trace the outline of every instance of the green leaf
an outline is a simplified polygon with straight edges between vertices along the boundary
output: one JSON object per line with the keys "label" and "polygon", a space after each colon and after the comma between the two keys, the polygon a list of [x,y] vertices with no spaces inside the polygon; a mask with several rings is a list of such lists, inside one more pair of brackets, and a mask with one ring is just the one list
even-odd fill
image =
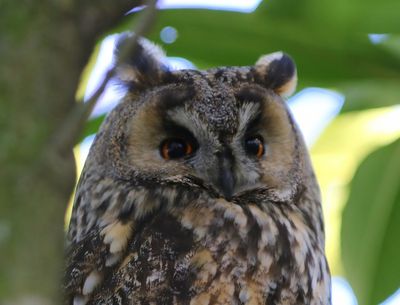
{"label": "green leaf", "polygon": [[346,206],[343,213],[342,224],[342,256],[347,276],[359,300],[359,304],[370,305],[375,305],[383,301],[400,287],[400,252],[399,248],[400,218],[400,139],[393,143],[377,150],[369,155],[362,163],[358,169],[351,184],[351,192]]}
{"label": "green leaf", "polygon": [[380,44],[381,47],[387,50],[398,58],[400,58],[400,35],[396,35],[390,34],[392,35],[386,35],[384,36],[382,41]]}
{"label": "green leaf", "polygon": [[303,10],[291,13],[291,7],[277,6],[278,1],[273,1],[262,6],[254,13],[250,14],[203,10],[172,10],[162,11],[154,32],[150,38],[162,44],[158,36],[159,31],[165,26],[174,26],[178,32],[178,38],[175,43],[163,46],[169,55],[185,57],[197,64],[201,63],[200,69],[220,65],[253,65],[260,55],[278,50],[282,50],[292,55],[296,62],[298,67],[300,86],[311,86],[334,87],[348,81],[379,78],[400,80],[400,59],[387,50],[371,43],[368,38],[367,33],[362,33],[327,24],[322,19],[312,20],[314,12]]}
{"label": "green leaf", "polygon": [[400,80],[372,79],[368,79],[366,80],[356,80],[358,81],[344,83],[338,86],[348,102],[344,104],[342,112],[361,110],[368,108],[375,108],[399,104],[400,102]]}
{"label": "green leaf", "polygon": [[98,130],[106,115],[101,115],[101,116],[94,118],[90,119],[86,124],[84,130],[80,139],[79,138],[79,142],[83,141],[86,137],[91,135],[97,133]]}
{"label": "green leaf", "polygon": [[[289,53],[296,61],[299,77],[299,89],[306,87],[322,87],[334,89],[346,94],[346,104],[342,111],[359,110],[371,107],[380,107],[400,103],[400,94],[397,89],[400,85],[400,55],[398,31],[400,27],[400,19],[398,15],[400,8],[400,0],[383,0],[378,3],[371,0],[340,0],[334,1],[312,0],[270,0],[262,2],[255,12],[249,14],[234,12],[195,9],[161,10],[150,39],[162,45],[168,55],[185,57],[197,65],[200,69],[224,65],[252,65],[261,55],[279,50]],[[159,33],[166,26],[174,26],[178,32],[178,39],[172,44],[165,44],[160,40]],[[137,21],[137,14],[131,14],[114,30],[120,31],[131,30]],[[372,44],[368,37],[368,33],[392,33],[387,39],[379,44]]]}
{"label": "green leaf", "polygon": [[[393,19],[389,13],[387,20],[382,18],[379,22],[373,19],[375,11],[382,13],[386,7],[400,8],[400,1],[385,0],[377,6],[368,0],[364,5],[358,0],[355,5],[352,1],[321,1],[312,0],[294,1],[288,0],[274,1],[264,1],[255,12],[250,14],[231,12],[204,10],[167,10],[161,11],[154,31],[150,38],[160,44],[170,56],[181,56],[193,61],[200,69],[223,65],[253,65],[260,55],[280,50],[289,53],[296,61],[299,78],[299,89],[306,87],[320,87],[331,88],[348,94],[344,111],[364,109],[370,107],[379,107],[396,104],[400,99],[400,92],[395,89],[400,87],[400,57],[397,49],[397,40],[389,39],[381,44],[372,44],[368,37],[368,33],[378,33],[384,30],[396,31],[400,26],[400,18]],[[164,26],[174,26],[178,32],[178,39],[172,44],[163,44],[158,35]],[[353,21],[362,17],[366,19],[361,27]],[[395,29],[393,23],[398,25]]]}

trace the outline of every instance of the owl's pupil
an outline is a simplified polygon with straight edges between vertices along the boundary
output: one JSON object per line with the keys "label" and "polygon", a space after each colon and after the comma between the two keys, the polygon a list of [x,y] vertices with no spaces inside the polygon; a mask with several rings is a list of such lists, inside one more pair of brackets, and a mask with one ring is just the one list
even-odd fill
{"label": "owl's pupil", "polygon": [[190,154],[192,151],[191,145],[189,143],[182,139],[167,139],[161,143],[160,150],[161,156],[165,159],[167,160],[172,159],[178,159]]}
{"label": "owl's pupil", "polygon": [[168,149],[168,153],[169,157],[173,159],[182,157],[185,155],[186,149],[185,150],[186,144],[181,141],[171,141],[169,144]]}
{"label": "owl's pupil", "polygon": [[258,136],[253,136],[246,139],[245,142],[245,149],[248,154],[251,155],[255,156],[259,158],[264,154],[264,145],[263,140],[261,136],[257,135]]}

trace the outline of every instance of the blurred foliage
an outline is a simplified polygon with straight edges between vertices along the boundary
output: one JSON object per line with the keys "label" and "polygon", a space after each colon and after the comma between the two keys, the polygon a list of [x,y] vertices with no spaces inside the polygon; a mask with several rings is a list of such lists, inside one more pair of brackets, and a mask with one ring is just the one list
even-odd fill
{"label": "blurred foliage", "polygon": [[[400,0],[383,0],[379,2],[368,0],[338,0],[334,1],[318,0],[272,0],[262,2],[256,11],[250,14],[208,10],[162,10],[150,39],[161,45],[169,56],[185,57],[201,68],[225,65],[249,65],[254,63],[261,54],[282,50],[290,54],[296,61],[299,75],[299,90],[311,86],[337,90],[346,96],[346,102],[341,113],[325,131],[312,150],[312,157],[321,186],[326,220],[327,242],[327,252],[333,274],[345,275],[355,290],[360,304],[371,305],[382,301],[400,287],[399,251],[400,217],[400,141],[395,141],[400,135],[400,118],[394,119],[392,106],[400,103],[400,23]],[[178,39],[172,44],[164,44],[159,37],[160,30],[166,26],[172,26],[178,30]],[[88,122],[83,136],[95,133],[105,116],[101,116]],[[136,20],[133,13],[114,31],[118,32],[131,29]],[[378,43],[372,43],[368,33],[386,33]]]}
{"label": "blurred foliage", "polygon": [[[390,106],[386,108],[371,109],[346,113],[338,116],[326,129],[323,134],[312,148],[311,155],[322,192],[326,225],[327,252],[328,258],[332,272],[337,275],[344,273],[340,257],[340,237],[341,215],[347,199],[349,191],[348,186],[351,181],[356,170],[362,160],[370,153],[379,147],[386,145],[400,136],[400,121],[396,121],[396,114]],[[400,114],[400,110],[396,113]]]}
{"label": "blurred foliage", "polygon": [[[246,65],[254,63],[261,54],[282,50],[290,54],[295,58],[299,73],[299,89],[310,86],[316,86],[341,89],[344,93],[359,86],[363,89],[369,83],[378,81],[385,84],[382,94],[395,95],[400,82],[400,57],[379,44],[371,44],[366,31],[362,32],[354,29],[352,17],[334,12],[340,10],[346,12],[350,10],[360,13],[353,8],[353,2],[299,1],[268,1],[261,4],[253,14],[199,10],[171,10],[162,12],[152,39],[161,43],[157,33],[166,25],[174,26],[180,35],[175,43],[163,46],[169,55],[183,55],[193,61],[198,67],[203,68],[219,65]],[[388,105],[387,98],[383,99],[369,106]],[[345,110],[361,109],[352,103],[347,103]]]}
{"label": "blurred foliage", "polygon": [[399,287],[400,263],[399,254],[400,210],[400,139],[375,151],[364,160],[358,169],[351,184],[351,191],[347,206],[343,215],[343,229],[342,233],[343,259],[345,267],[349,270],[348,277],[352,283],[361,304],[377,304],[385,299],[390,294]]}

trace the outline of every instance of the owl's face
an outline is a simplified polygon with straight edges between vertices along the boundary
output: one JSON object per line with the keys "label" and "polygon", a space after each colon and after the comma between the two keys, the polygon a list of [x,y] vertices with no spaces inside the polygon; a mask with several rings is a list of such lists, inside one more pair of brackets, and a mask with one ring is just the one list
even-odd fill
{"label": "owl's face", "polygon": [[262,57],[255,66],[220,68],[200,72],[193,70],[170,71],[150,52],[143,48],[140,63],[130,62],[119,69],[119,76],[128,86],[128,94],[119,106],[114,110],[104,128],[107,134],[107,125],[114,125],[107,141],[101,141],[101,145],[113,146],[117,142],[121,149],[113,149],[110,154],[118,154],[117,158],[108,158],[105,163],[116,160],[112,166],[126,179],[133,176],[141,179],[154,178],[161,183],[167,181],[175,181],[185,178],[207,187],[219,195],[228,199],[256,189],[268,189],[285,196],[293,192],[294,185],[293,178],[300,162],[296,153],[303,144],[282,97],[293,92],[296,81],[296,73],[294,64],[288,56],[278,53]]}
{"label": "owl's face", "polygon": [[181,175],[195,178],[229,199],[236,194],[267,185],[271,187],[278,185],[285,174],[286,163],[291,162],[294,148],[294,138],[289,116],[281,98],[273,92],[255,84],[244,83],[234,87],[213,79],[215,74],[195,74],[191,76],[195,79],[192,84],[168,85],[157,89],[157,93],[143,94],[144,102],[128,124],[128,135],[127,161],[135,168],[143,172],[151,173],[165,179]]}

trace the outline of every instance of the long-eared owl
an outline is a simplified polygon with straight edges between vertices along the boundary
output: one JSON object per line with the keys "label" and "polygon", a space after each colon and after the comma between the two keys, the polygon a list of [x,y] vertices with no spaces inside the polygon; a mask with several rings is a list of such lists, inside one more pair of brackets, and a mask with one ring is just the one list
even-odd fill
{"label": "long-eared owl", "polygon": [[[65,284],[67,304],[80,305],[118,304],[123,305],[227,305],[330,305],[330,275],[324,252],[324,232],[319,190],[302,136],[283,99],[294,91],[297,80],[295,64],[288,55],[280,52],[262,56],[253,66],[215,68],[203,71],[193,70],[170,70],[163,60],[159,49],[146,40],[140,39],[134,54],[116,67],[119,82],[125,86],[126,94],[119,104],[105,119],[92,146],[77,188],[69,230]],[[129,36],[125,34],[119,41],[116,52],[124,46]]]}

